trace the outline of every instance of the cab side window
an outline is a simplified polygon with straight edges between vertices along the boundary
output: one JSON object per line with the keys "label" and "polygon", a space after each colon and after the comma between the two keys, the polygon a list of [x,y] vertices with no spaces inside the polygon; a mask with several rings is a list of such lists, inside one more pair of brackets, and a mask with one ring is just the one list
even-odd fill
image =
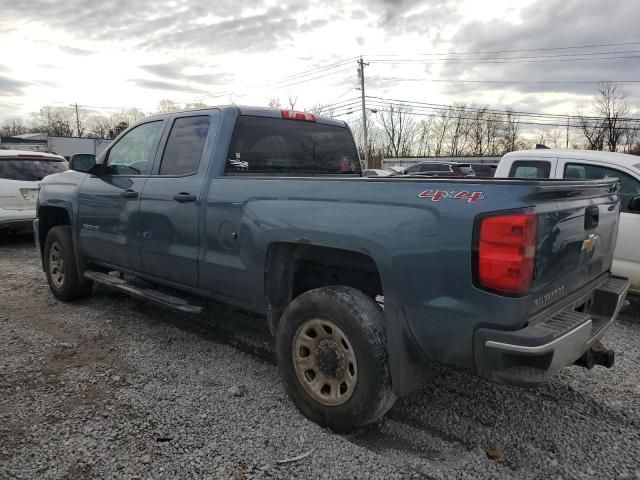
{"label": "cab side window", "polygon": [[551,166],[550,162],[544,161],[515,161],[512,165],[508,177],[526,179],[540,179],[549,178]]}
{"label": "cab side window", "polygon": [[123,137],[110,149],[106,163],[107,173],[111,175],[142,175],[146,173],[150,161],[153,153],[153,149],[155,145],[163,123],[162,121],[156,121],[143,124],[136,127],[130,131]]}
{"label": "cab side window", "polygon": [[620,189],[619,194],[621,198],[621,207],[622,211],[628,212],[628,206],[629,202],[632,197],[640,195],[640,181],[621,171],[611,168],[604,167],[596,165],[584,164],[570,164],[565,165],[564,174],[564,179],[602,179],[617,178],[620,182]]}
{"label": "cab side window", "polygon": [[161,175],[189,175],[197,173],[210,124],[210,116],[194,116],[177,118],[172,127],[163,155],[159,173]]}

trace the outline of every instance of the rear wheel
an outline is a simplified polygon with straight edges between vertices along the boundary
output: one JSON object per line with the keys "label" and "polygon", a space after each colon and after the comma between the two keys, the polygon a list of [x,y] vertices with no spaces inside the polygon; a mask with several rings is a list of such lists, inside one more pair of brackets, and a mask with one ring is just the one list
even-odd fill
{"label": "rear wheel", "polygon": [[383,314],[377,304],[363,292],[349,287],[333,286],[312,290],[301,295],[292,301],[284,313],[278,326],[276,341],[276,351],[279,369],[289,395],[298,408],[309,418],[318,423],[338,431],[346,431],[373,422],[385,414],[395,401],[395,396],[392,391],[387,356]]}
{"label": "rear wheel", "polygon": [[50,229],[47,234],[45,242],[43,258],[44,262],[44,267],[50,289],[55,297],[63,301],[70,301],[88,296],[91,292],[92,283],[79,277],[72,240],[70,226],[58,226]]}

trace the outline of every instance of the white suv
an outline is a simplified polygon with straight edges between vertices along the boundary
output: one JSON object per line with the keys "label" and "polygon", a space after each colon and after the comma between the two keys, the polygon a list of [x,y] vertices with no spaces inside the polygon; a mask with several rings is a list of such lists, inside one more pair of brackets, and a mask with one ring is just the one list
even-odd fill
{"label": "white suv", "polygon": [[32,223],[36,216],[36,204],[38,196],[40,180],[50,174],[62,172],[68,170],[68,165],[64,157],[52,154],[36,152],[13,150],[0,150],[0,235],[8,232],[19,233],[26,233],[32,231]]}

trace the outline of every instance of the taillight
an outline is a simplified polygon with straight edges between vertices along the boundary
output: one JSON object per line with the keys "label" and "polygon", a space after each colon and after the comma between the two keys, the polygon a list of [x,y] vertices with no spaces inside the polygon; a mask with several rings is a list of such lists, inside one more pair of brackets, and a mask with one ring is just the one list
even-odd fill
{"label": "taillight", "polygon": [[481,286],[495,291],[512,294],[525,294],[530,288],[533,277],[537,239],[537,215],[532,212],[510,214],[502,214],[486,217],[481,220],[479,232],[477,263],[477,277]]}
{"label": "taillight", "polygon": [[303,121],[312,122],[316,122],[316,117],[313,113],[302,112],[290,110],[282,110],[281,112],[283,120],[284,119],[296,120]]}

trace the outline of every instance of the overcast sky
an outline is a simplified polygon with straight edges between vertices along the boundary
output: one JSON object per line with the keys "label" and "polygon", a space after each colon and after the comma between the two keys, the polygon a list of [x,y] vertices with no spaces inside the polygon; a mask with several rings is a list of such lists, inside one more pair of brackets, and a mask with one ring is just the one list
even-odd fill
{"label": "overcast sky", "polygon": [[[42,105],[65,106],[75,102],[106,113],[121,107],[136,107],[150,113],[165,98],[179,102],[230,103],[266,105],[271,97],[298,97],[298,108],[349,100],[358,96],[355,57],[362,55],[370,64],[366,69],[367,95],[436,103],[472,101],[499,108],[511,104],[518,110],[572,114],[589,105],[595,85],[583,82],[602,80],[640,80],[640,1],[615,2],[599,0],[440,0],[325,0],[321,2],[246,0],[166,0],[32,0],[28,1],[0,0],[0,121],[13,116],[26,117]],[[633,104],[640,100],[640,83],[623,84]],[[557,49],[563,47],[625,43],[603,47]],[[487,81],[517,81],[530,83],[481,83]]]}

